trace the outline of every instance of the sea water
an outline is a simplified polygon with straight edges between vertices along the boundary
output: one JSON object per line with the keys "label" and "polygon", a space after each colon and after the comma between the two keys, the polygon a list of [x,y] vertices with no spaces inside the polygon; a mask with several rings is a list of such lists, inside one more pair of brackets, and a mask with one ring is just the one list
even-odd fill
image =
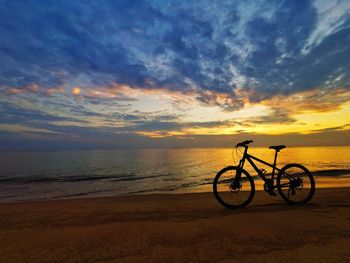
{"label": "sea water", "polygon": [[[212,182],[217,172],[224,167],[238,163],[241,153],[224,148],[211,148],[209,149],[154,149],[132,150],[103,150],[46,152],[0,153],[0,202],[28,200],[36,200],[126,195],[135,194],[172,193],[211,191]],[[282,167],[288,163],[300,163],[304,165],[315,175],[316,187],[343,187],[350,186],[350,147],[297,147],[283,149],[278,156],[278,167]],[[249,153],[269,162],[273,162],[275,152],[265,147],[250,147]],[[255,177],[256,173],[247,162],[245,167],[254,177],[258,190],[262,190],[262,181]],[[270,172],[271,168],[262,165],[261,167]]]}

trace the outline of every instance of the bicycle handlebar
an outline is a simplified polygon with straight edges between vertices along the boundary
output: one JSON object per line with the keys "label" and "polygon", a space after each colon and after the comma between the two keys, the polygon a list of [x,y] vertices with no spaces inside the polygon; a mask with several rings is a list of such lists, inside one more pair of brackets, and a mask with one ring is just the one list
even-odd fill
{"label": "bicycle handlebar", "polygon": [[245,146],[248,144],[252,143],[254,141],[252,140],[247,140],[242,142],[241,142],[236,145],[236,147]]}

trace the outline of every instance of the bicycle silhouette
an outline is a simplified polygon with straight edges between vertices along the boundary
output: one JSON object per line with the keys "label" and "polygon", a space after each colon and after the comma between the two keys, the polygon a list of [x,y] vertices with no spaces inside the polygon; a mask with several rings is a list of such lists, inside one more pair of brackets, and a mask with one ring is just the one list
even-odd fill
{"label": "bicycle silhouette", "polygon": [[[248,161],[264,182],[264,190],[270,194],[276,196],[274,189],[277,189],[281,197],[289,204],[302,204],[307,202],[313,197],[315,190],[315,184],[314,179],[310,171],[301,164],[292,163],[287,165],[280,169],[276,167],[277,157],[279,151],[286,147],[285,145],[271,146],[268,148],[276,150],[273,164],[269,163],[249,154],[248,153],[248,144],[252,143],[252,140],[248,140],[237,144],[235,148],[244,147],[244,152],[238,166],[228,166],[219,171],[216,176],[213,183],[213,191],[216,198],[224,207],[233,209],[247,206],[253,199],[255,192],[255,185],[253,180],[249,173],[243,168],[246,160]],[[272,168],[271,178],[269,178],[264,169],[259,169],[256,165],[253,160],[257,161]],[[274,178],[275,174],[275,171],[278,171],[276,183]]]}

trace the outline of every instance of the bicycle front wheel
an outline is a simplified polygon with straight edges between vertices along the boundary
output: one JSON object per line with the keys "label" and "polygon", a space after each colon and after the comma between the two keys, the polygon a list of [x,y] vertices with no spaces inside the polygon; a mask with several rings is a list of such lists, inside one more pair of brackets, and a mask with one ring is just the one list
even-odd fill
{"label": "bicycle front wheel", "polygon": [[299,164],[288,164],[281,169],[277,177],[277,186],[279,193],[283,199],[287,202],[291,204],[300,204],[308,202],[313,196],[315,191],[315,184],[314,179],[311,173],[308,169],[303,166]]}
{"label": "bicycle front wheel", "polygon": [[213,191],[216,198],[224,207],[232,209],[245,207],[247,205],[251,202],[254,196],[255,191],[255,187],[254,182],[249,173],[244,170],[234,166],[229,166],[219,171],[214,180],[213,185]]}

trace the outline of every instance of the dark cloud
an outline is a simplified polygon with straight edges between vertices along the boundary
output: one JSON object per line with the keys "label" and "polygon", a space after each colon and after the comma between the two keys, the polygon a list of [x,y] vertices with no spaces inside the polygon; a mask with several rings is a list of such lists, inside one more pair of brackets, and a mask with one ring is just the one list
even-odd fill
{"label": "dark cloud", "polygon": [[[318,46],[306,46],[319,18],[311,1],[294,1],[255,3],[261,10],[254,10],[254,5],[236,3],[229,1],[208,6],[205,2],[197,2],[160,4],[154,1],[106,1],[102,4],[94,1],[30,1],[2,1],[0,32],[2,39],[0,45],[0,54],[2,61],[0,68],[0,86],[24,87],[34,83],[48,87],[53,87],[67,82],[80,84],[82,86],[105,85],[114,82],[147,88],[146,80],[151,80],[156,87],[166,85],[174,89],[187,90],[195,86],[200,89],[232,94],[232,88],[246,86],[273,95],[277,93],[290,93],[323,85],[340,75],[345,75],[340,79],[328,85],[338,84],[349,85],[349,74],[346,70],[349,66],[350,47],[343,44],[349,42],[349,20],[345,21],[336,32],[327,36]],[[241,13],[242,8],[251,13],[250,16]],[[302,54],[303,49],[308,50],[308,54]],[[237,70],[232,73],[232,66]],[[266,15],[268,9],[270,14]]]}
{"label": "dark cloud", "polygon": [[[145,66],[139,63],[136,59],[131,59],[132,55],[123,45],[122,35],[123,31],[132,33],[132,28],[137,21],[131,17],[138,17],[137,20],[143,20],[142,16],[130,13],[129,9],[135,8],[135,5],[117,2],[104,5],[91,1],[84,3],[75,3],[71,1],[48,1],[43,4],[41,1],[21,2],[10,2],[6,1],[1,4],[1,13],[5,15],[2,19],[0,30],[2,37],[0,51],[3,62],[0,71],[4,78],[1,84],[8,86],[23,86],[33,83],[49,87],[60,85],[76,75],[83,74],[91,75],[110,74],[110,79],[94,78],[85,81],[84,85],[99,84],[110,81],[129,82],[133,79],[134,84],[141,84],[144,77]],[[143,10],[145,5],[141,2],[136,5]],[[130,21],[127,26],[124,21]]]}
{"label": "dark cloud", "polygon": [[273,109],[271,114],[255,118],[251,118],[248,122],[251,124],[279,124],[292,123],[296,122],[296,119],[290,116],[288,112],[280,109],[278,108],[274,108],[276,109]]}
{"label": "dark cloud", "polygon": [[[15,136],[13,134],[0,131],[0,142],[1,146],[0,151],[48,151],[86,149],[99,149],[128,148],[186,148],[189,144],[193,147],[229,147],[238,142],[248,139],[254,139],[254,146],[266,146],[280,144],[286,144],[288,141],[287,147],[298,146],[340,146],[349,145],[350,139],[350,130],[342,130],[336,131],[321,132],[310,134],[304,134],[292,133],[280,135],[257,134],[243,133],[232,135],[193,135],[177,137],[151,138],[144,136],[133,134],[102,134],[103,136],[95,136],[79,138],[74,137],[70,138],[65,137],[64,140],[57,136],[48,137],[41,140]],[[96,140],[96,138],[104,138]]]}
{"label": "dark cloud", "polygon": [[316,133],[323,132],[328,132],[339,131],[343,130],[348,127],[350,127],[350,124],[347,124],[339,126],[324,128],[325,129],[321,129],[311,130],[314,132],[318,132]]}

